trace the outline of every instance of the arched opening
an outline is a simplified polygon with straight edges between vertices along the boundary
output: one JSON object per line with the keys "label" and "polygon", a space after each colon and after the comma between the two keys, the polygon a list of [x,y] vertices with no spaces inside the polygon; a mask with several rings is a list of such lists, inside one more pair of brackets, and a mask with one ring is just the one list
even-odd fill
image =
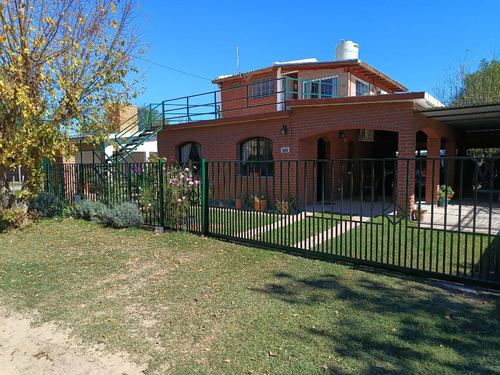
{"label": "arched opening", "polygon": [[182,163],[186,163],[191,162],[197,164],[201,162],[202,154],[202,149],[200,144],[195,142],[187,142],[179,147],[179,161]]}
{"label": "arched opening", "polygon": [[274,168],[272,146],[272,142],[270,139],[262,137],[254,137],[256,138],[251,138],[244,141],[240,144],[240,159],[243,163],[241,165],[241,175],[248,175],[251,173],[257,173],[261,176],[274,176]]}

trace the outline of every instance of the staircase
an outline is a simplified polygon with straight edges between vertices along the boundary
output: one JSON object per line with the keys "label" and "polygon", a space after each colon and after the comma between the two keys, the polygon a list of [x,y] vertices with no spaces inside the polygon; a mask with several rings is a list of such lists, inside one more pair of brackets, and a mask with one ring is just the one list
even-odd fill
{"label": "staircase", "polygon": [[137,112],[137,114],[128,119],[124,122],[127,126],[116,134],[111,140],[114,144],[115,148],[112,157],[107,156],[107,160],[117,164],[123,161],[127,162],[126,158],[130,156],[134,162],[138,162],[132,157],[132,154],[137,148],[156,135],[159,131],[163,129],[164,124],[164,120],[161,108],[161,104],[152,104]]}

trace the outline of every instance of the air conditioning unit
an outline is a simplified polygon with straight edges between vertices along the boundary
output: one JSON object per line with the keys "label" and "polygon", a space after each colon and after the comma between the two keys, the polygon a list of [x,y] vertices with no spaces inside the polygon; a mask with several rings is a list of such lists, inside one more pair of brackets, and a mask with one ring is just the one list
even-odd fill
{"label": "air conditioning unit", "polygon": [[374,130],[372,129],[360,129],[358,133],[358,141],[365,142],[374,142]]}

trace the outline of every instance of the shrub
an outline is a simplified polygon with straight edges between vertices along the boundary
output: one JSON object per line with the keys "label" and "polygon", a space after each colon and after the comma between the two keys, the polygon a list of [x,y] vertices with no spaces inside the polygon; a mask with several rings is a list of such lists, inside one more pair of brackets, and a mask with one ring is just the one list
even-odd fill
{"label": "shrub", "polygon": [[85,220],[94,222],[99,221],[107,209],[106,205],[102,202],[89,200],[82,200],[76,204],[75,208],[77,217]]}
{"label": "shrub", "polygon": [[77,213],[75,205],[67,202],[63,202],[63,214],[65,218],[72,217],[77,217]]}
{"label": "shrub", "polygon": [[142,218],[142,214],[135,204],[129,202],[125,202],[113,206],[112,208],[107,208],[103,214],[102,218],[110,227],[117,228],[136,227],[141,225],[143,220]]}
{"label": "shrub", "polygon": [[21,209],[0,209],[0,232],[9,229],[19,229],[25,227],[29,222],[28,216],[27,212]]}
{"label": "shrub", "polygon": [[60,210],[60,202],[59,198],[49,193],[45,192],[40,192],[36,197],[30,200],[28,210],[31,211],[37,210],[39,217],[53,217],[59,214]]}

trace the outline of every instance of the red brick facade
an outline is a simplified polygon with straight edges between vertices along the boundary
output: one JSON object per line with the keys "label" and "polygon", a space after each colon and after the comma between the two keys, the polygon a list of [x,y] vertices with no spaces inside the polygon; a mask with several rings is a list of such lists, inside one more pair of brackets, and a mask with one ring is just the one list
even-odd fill
{"label": "red brick facade", "polygon": [[[227,117],[222,119],[169,126],[158,134],[158,151],[160,156],[178,160],[178,147],[187,142],[198,142],[202,148],[202,157],[210,161],[233,160],[240,160],[239,149],[241,142],[254,137],[264,137],[272,140],[273,152],[273,160],[314,160],[318,158],[318,139],[322,137],[326,144],[325,159],[344,159],[376,157],[393,157],[394,153],[384,154],[384,150],[376,147],[379,141],[390,134],[397,135],[394,147],[400,158],[415,158],[416,132],[423,130],[428,136],[429,156],[439,156],[440,137],[450,132],[445,126],[418,114],[414,109],[418,107],[417,100],[423,97],[423,93],[410,94],[386,95],[382,97],[364,97],[298,100],[288,102],[290,110],[236,117]],[[414,163],[399,163],[396,187],[399,196],[405,196],[410,192],[410,202],[397,202],[403,207],[412,203],[415,180]],[[306,172],[307,185],[291,186],[283,189],[301,197],[309,202],[313,200],[314,171],[311,169]],[[358,129],[372,129],[376,131],[375,142],[358,142]],[[340,186],[330,184],[325,192],[326,197],[332,193],[335,197],[339,196]],[[260,177],[279,191],[282,189],[272,177]],[[344,177],[344,192],[349,193],[347,173]],[[285,173],[303,175],[303,171],[291,169]],[[354,169],[354,179],[359,181],[360,171]],[[244,179],[235,178],[234,183],[245,185]],[[277,164],[274,176],[280,176],[280,166]],[[426,200],[432,200],[432,192],[428,189]],[[287,135],[280,134],[284,124],[287,129]],[[290,153],[281,153],[281,147],[287,147]],[[329,172],[325,170],[325,178],[328,182],[330,178]],[[234,175],[239,172],[232,166]],[[242,187],[235,186],[235,193]]]}

